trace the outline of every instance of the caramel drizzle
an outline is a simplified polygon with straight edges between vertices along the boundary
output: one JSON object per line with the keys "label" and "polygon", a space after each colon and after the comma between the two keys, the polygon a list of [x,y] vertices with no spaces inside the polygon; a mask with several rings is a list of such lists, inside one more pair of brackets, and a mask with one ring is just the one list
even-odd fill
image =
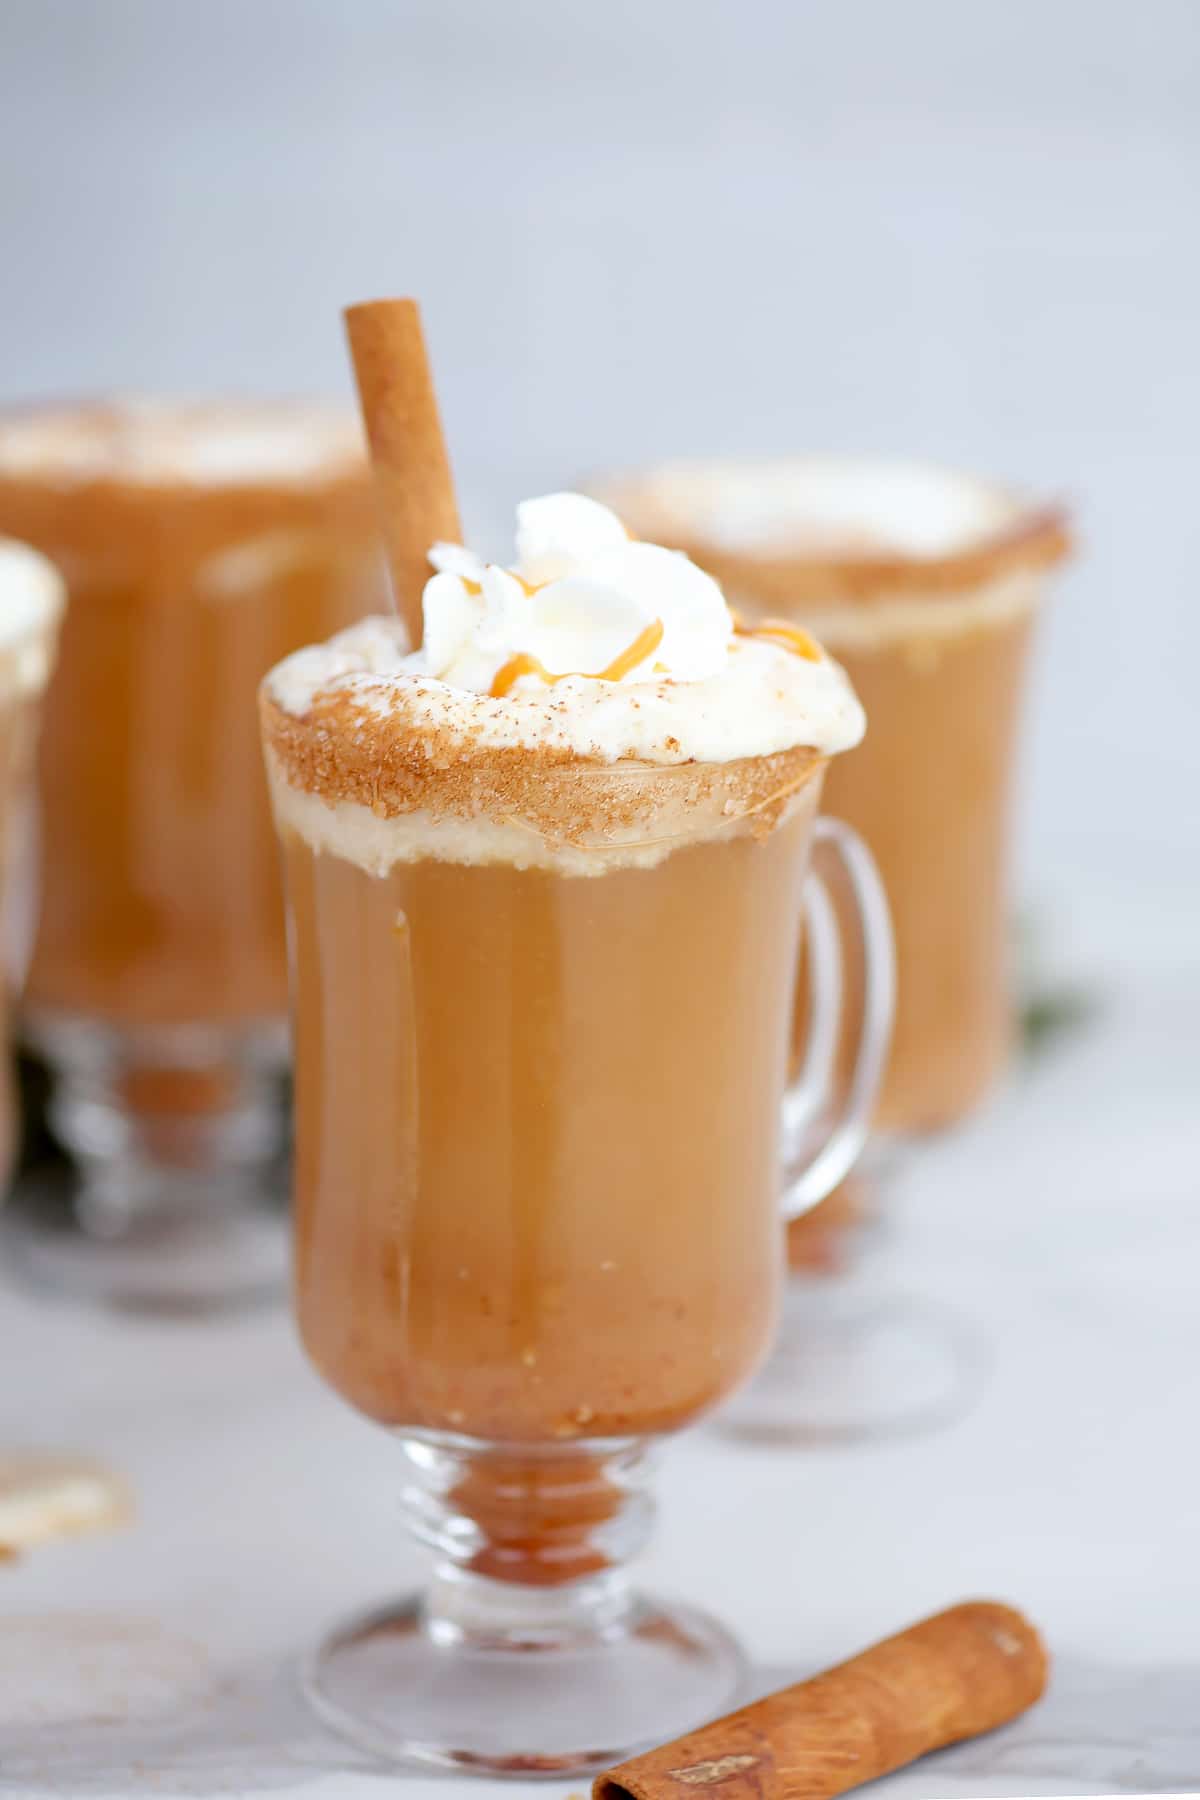
{"label": "caramel drizzle", "polygon": [[[531,598],[549,583],[531,583],[514,570],[503,571],[509,575],[520,585],[527,597]],[[474,598],[480,597],[483,591],[482,582],[470,577],[459,577],[468,595]]]}
{"label": "caramel drizzle", "polygon": [[517,653],[497,671],[489,690],[490,697],[503,698],[521,677],[527,674],[535,675],[548,685],[552,686],[571,675],[579,675],[586,679],[619,681],[657,649],[664,635],[662,620],[656,620],[642,630],[632,642],[600,672],[575,671],[551,672],[535,657],[527,653]]}
{"label": "caramel drizzle", "polygon": [[820,662],[823,656],[821,648],[814,638],[804,629],[782,620],[769,618],[756,625],[748,625],[730,608],[730,614],[736,635],[764,640],[775,644],[806,660]]}

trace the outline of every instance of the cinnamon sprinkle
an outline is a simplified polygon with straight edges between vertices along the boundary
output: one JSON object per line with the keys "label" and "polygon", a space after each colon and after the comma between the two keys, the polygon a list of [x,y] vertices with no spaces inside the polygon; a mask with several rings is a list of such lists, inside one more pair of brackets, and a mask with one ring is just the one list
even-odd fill
{"label": "cinnamon sprinkle", "polygon": [[547,841],[593,849],[624,839],[630,848],[651,832],[656,841],[673,833],[664,813],[674,813],[679,831],[693,837],[731,829],[766,836],[785,816],[797,790],[820,779],[827,757],[807,746],[722,764],[684,763],[648,765],[631,758],[613,763],[581,756],[564,746],[493,746],[420,716],[404,695],[396,695],[389,711],[380,715],[351,692],[320,695],[309,712],[299,717],[282,709],[264,688],[259,694],[263,731],[275,779],[331,804],[352,803],[385,820],[417,813],[433,819],[486,817],[524,826]]}

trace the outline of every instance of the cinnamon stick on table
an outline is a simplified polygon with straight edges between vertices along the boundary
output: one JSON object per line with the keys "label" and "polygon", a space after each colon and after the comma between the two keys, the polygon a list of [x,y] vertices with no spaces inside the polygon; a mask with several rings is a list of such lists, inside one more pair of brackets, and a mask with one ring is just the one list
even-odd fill
{"label": "cinnamon stick on table", "polygon": [[421,592],[431,573],[426,553],[436,540],[461,541],[461,531],[454,487],[417,305],[411,298],[368,301],[349,307],[344,315],[368,441],[395,604],[416,647],[422,636]]}
{"label": "cinnamon stick on table", "polygon": [[1041,1696],[1047,1679],[1047,1656],[1036,1630],[1018,1611],[994,1602],[975,1602],[958,1605],[874,1646],[841,1665],[770,1696],[599,1776],[592,1787],[594,1800],[748,1800],[824,1800],[893,1771],[931,1751],[990,1730],[1018,1716]]}

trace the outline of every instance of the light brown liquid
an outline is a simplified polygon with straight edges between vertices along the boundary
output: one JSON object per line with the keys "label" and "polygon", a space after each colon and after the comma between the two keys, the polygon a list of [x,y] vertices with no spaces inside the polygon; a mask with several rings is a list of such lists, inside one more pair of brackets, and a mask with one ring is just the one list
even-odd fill
{"label": "light brown liquid", "polygon": [[318,479],[219,483],[101,477],[64,483],[42,470],[0,472],[0,529],[41,549],[62,568],[70,591],[57,672],[47,699],[42,746],[42,913],[26,998],[31,1008],[133,1026],[244,1022],[281,1017],[287,1006],[282,900],[256,730],[255,687],[267,667],[301,644],[328,636],[379,604],[381,574],[366,470],[350,461]]}
{"label": "light brown liquid", "polygon": [[[855,827],[874,853],[887,890],[896,940],[897,993],[891,1053],[875,1119],[881,1130],[915,1134],[949,1125],[981,1103],[1002,1071],[1015,1034],[1009,960],[1009,811],[1023,680],[1042,575],[1070,549],[1066,521],[1056,509],[1035,510],[965,476],[913,467],[801,459],[792,470],[733,466],[697,486],[632,482],[616,495],[632,527],[681,545],[722,582],[732,603],[750,619],[777,616],[814,629],[848,673],[869,719],[865,741],[830,770],[825,809]],[[733,548],[706,533],[707,513],[731,483],[735,497],[755,483],[776,483],[782,516],[802,522]],[[892,512],[906,492],[928,510],[949,509],[946,553],[926,559],[891,549]],[[794,1250],[800,1261],[819,1264],[829,1248],[819,1241],[835,1214],[827,1202],[793,1228]],[[1006,582],[1013,604],[980,608]],[[913,602],[936,625],[909,627]],[[977,519],[977,536],[963,538],[963,516]],[[849,970],[848,1012],[853,1016],[855,970]],[[889,523],[882,531],[873,524],[876,508]]]}
{"label": "light brown liquid", "polygon": [[812,778],[790,817],[762,841],[734,835],[677,849],[658,865],[581,878],[545,870],[426,861],[397,866],[382,879],[286,834],[287,879],[294,924],[297,1110],[296,1279],[300,1326],[309,1355],[346,1400],[384,1424],[462,1433],[499,1445],[532,1446],[669,1431],[714,1405],[750,1372],[767,1344],[781,1271],[777,1155],[802,879],[820,782]]}
{"label": "light brown liquid", "polygon": [[855,826],[874,852],[888,892],[896,941],[898,984],[891,1056],[876,1116],[880,1129],[928,1131],[955,1122],[984,1100],[1005,1066],[1014,1034],[1009,948],[1009,815],[1019,706],[1033,620],[1029,613],[1001,624],[978,625],[932,642],[838,651],[871,721],[864,744],[830,770],[826,809]]}

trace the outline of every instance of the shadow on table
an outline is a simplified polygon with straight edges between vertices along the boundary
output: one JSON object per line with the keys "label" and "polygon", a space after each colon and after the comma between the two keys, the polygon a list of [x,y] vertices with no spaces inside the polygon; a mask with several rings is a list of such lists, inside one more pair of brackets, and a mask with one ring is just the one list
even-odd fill
{"label": "shadow on table", "polygon": [[294,1790],[338,1772],[378,1773],[380,1766],[329,1734],[312,1715],[299,1694],[293,1667],[275,1663],[215,1681],[203,1697],[149,1717],[104,1717],[64,1721],[52,1718],[21,1724],[6,1719],[0,1733],[0,1795],[119,1796],[133,1800],[139,1793],[200,1798]]}
{"label": "shadow on table", "polygon": [[[290,1666],[255,1667],[217,1683],[183,1712],[138,1719],[110,1717],[67,1722],[49,1716],[23,1723],[7,1719],[0,1743],[0,1795],[121,1796],[133,1800],[141,1792],[196,1799],[297,1789],[341,1773],[368,1777],[391,1772],[327,1734],[302,1703]],[[1003,1780],[1016,1794],[1027,1781],[1087,1782],[1130,1793],[1189,1791],[1200,1769],[1200,1670],[1172,1666],[1131,1671],[1081,1660],[1058,1663],[1051,1691],[1042,1704],[1011,1727],[943,1752],[923,1765],[942,1791],[965,1795]],[[753,1676],[753,1691],[762,1694],[801,1678],[802,1670],[760,1667]]]}

